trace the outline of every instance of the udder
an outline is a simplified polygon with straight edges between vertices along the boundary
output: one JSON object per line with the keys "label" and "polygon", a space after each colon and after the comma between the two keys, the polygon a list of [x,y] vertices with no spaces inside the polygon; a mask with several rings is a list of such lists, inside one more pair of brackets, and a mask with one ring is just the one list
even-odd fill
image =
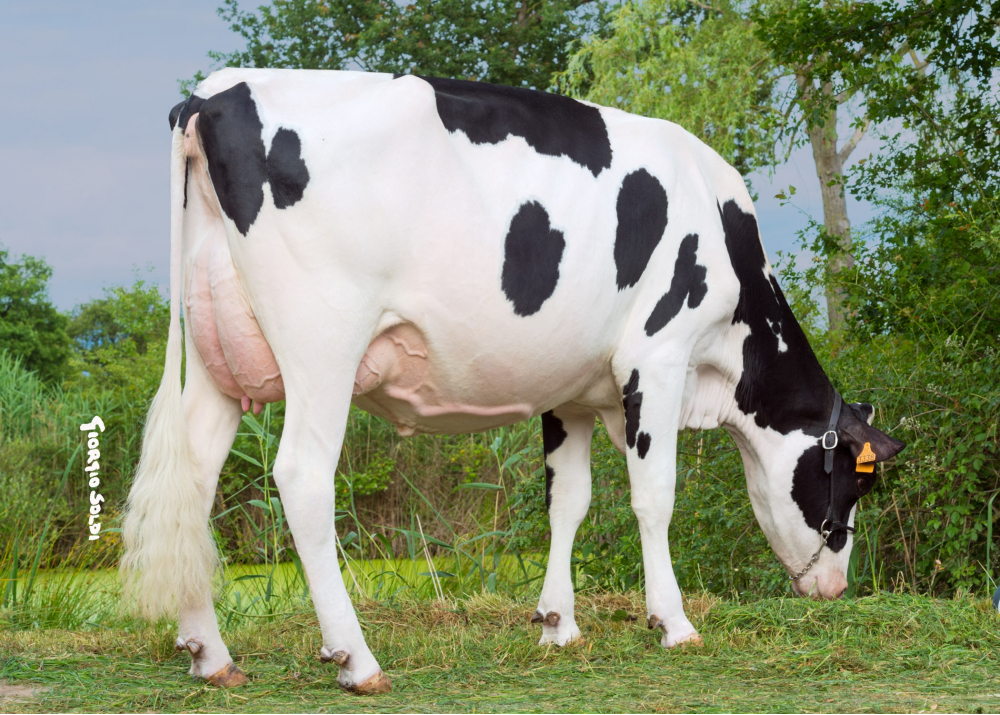
{"label": "udder", "polygon": [[224,393],[241,401],[245,411],[253,401],[255,414],[259,412],[263,404],[283,400],[285,395],[282,379],[275,357],[261,330],[239,281],[224,232],[220,231],[213,239],[206,241],[199,250],[190,268],[185,308],[197,351],[213,380]]}
{"label": "udder", "polygon": [[533,405],[525,403],[511,403],[499,395],[491,395],[486,385],[473,392],[451,382],[432,362],[424,337],[414,325],[405,323],[384,331],[370,344],[355,375],[354,402],[360,407],[393,423],[401,435],[407,436],[420,432],[445,432],[456,433],[481,430],[525,420],[532,416]]}

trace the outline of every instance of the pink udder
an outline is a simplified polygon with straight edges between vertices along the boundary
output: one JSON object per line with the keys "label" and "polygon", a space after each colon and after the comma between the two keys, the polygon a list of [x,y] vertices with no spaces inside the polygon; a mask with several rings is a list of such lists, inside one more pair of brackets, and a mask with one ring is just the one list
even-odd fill
{"label": "pink udder", "polygon": [[233,264],[224,231],[204,242],[193,262],[185,304],[196,348],[213,380],[224,393],[240,400],[244,411],[252,410],[258,415],[264,404],[283,400],[285,395],[279,368],[270,347],[263,335],[241,286]]}

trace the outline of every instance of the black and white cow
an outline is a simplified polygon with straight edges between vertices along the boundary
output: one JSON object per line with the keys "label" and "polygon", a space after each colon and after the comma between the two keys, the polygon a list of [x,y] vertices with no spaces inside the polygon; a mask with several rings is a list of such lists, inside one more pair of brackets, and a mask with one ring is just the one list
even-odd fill
{"label": "black and white cow", "polygon": [[[228,69],[211,75],[172,113],[171,322],[164,378],[149,414],[141,462],[129,499],[122,568],[147,615],[180,611],[178,646],[193,655],[192,673],[222,686],[244,682],[219,634],[209,586],[216,557],[207,525],[217,481],[244,409],[286,399],[286,421],[274,473],[324,634],[321,658],[338,664],[340,685],[357,692],[385,692],[390,686],[365,641],[336,563],[334,476],[351,402],[392,422],[402,434],[478,431],[542,415],[551,537],[549,566],[538,606],[543,641],[562,645],[577,637],[570,563],[573,537],[590,504],[590,441],[597,416],[627,458],[633,506],[641,531],[649,622],[667,647],[697,639],[672,570],[667,534],[674,502],[676,431],[726,426],[740,445],[755,516],[800,593],[835,599],[843,593],[855,502],[873,485],[872,463],[893,456],[904,446],[871,426],[872,406],[841,403],[790,311],[763,253],[752,204],[741,176],[710,149],[677,125],[533,91],[451,80],[359,73]],[[182,339],[189,355],[183,394],[180,382]],[[187,313],[183,336],[178,316],[182,299]]]}

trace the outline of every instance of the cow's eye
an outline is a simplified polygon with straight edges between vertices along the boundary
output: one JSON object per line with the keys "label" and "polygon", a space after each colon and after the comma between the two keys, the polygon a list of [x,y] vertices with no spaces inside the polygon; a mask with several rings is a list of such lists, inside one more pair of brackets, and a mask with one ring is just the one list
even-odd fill
{"label": "cow's eye", "polygon": [[873,484],[872,480],[862,477],[857,480],[857,488],[859,496],[863,496],[867,494],[871,489]]}

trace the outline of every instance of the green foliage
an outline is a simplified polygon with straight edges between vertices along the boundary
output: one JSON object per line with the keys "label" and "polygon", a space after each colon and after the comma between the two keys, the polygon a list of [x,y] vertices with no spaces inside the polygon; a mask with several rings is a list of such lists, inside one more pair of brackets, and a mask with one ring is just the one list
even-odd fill
{"label": "green foliage", "polygon": [[558,76],[558,88],[566,94],[634,113],[674,121],[700,138],[744,174],[774,162],[774,147],[780,136],[783,118],[775,105],[775,78],[767,46],[756,37],[753,26],[743,18],[739,3],[717,2],[711,12],[685,0],[652,0],[623,3],[612,17],[608,36],[593,36],[583,40],[569,62],[567,70]]}
{"label": "green foliage", "polygon": [[564,67],[568,42],[601,25],[600,5],[588,0],[554,0],[531,4],[514,0],[420,0],[407,4],[376,0],[276,0],[253,11],[242,10],[237,0],[226,0],[219,13],[247,43],[246,49],[229,54],[213,53],[213,58],[229,66],[319,69],[362,69],[370,71],[422,74],[546,89],[552,74]]}
{"label": "green foliage", "polygon": [[70,355],[69,340],[66,331],[68,319],[60,314],[48,299],[47,286],[53,271],[44,260],[25,255],[18,261],[10,261],[8,251],[0,249],[0,346],[14,356],[22,358],[27,369],[35,372],[46,383],[57,383],[65,374]]}
{"label": "green foliage", "polygon": [[[877,2],[798,0],[791,2],[758,2],[749,11],[759,37],[769,47],[777,64],[796,68],[796,74],[804,84],[832,83],[832,93],[815,92],[807,97],[807,113],[819,114],[848,95],[860,97],[866,116],[876,123],[908,114],[935,97],[949,76],[963,73],[987,81],[1000,59],[996,44],[995,3],[976,0],[915,0],[908,2],[881,1]],[[920,54],[934,64],[931,71]]]}
{"label": "green foliage", "polygon": [[915,592],[947,593],[954,588],[991,590],[998,560],[995,548],[989,565],[986,537],[989,529],[987,501],[1000,491],[1000,442],[996,431],[1000,418],[1000,362],[995,345],[963,341],[957,337],[929,341],[891,336],[876,336],[867,342],[844,346],[828,363],[835,383],[854,386],[850,397],[876,404],[878,424],[908,445],[893,462],[881,466],[875,490],[862,501],[861,522],[879,529],[878,555],[889,570],[887,578],[896,579],[900,573]]}
{"label": "green foliage", "polygon": [[157,287],[137,278],[131,287],[119,286],[105,289],[105,297],[77,307],[73,312],[68,332],[74,341],[74,374],[67,383],[68,388],[124,390],[138,397],[149,398],[154,394],[162,373],[170,308]]}
{"label": "green foliage", "polygon": [[0,354],[0,439],[30,438],[40,425],[39,421],[40,411],[44,402],[48,399],[47,387],[36,373],[27,369],[22,358],[13,355],[4,350]]}

